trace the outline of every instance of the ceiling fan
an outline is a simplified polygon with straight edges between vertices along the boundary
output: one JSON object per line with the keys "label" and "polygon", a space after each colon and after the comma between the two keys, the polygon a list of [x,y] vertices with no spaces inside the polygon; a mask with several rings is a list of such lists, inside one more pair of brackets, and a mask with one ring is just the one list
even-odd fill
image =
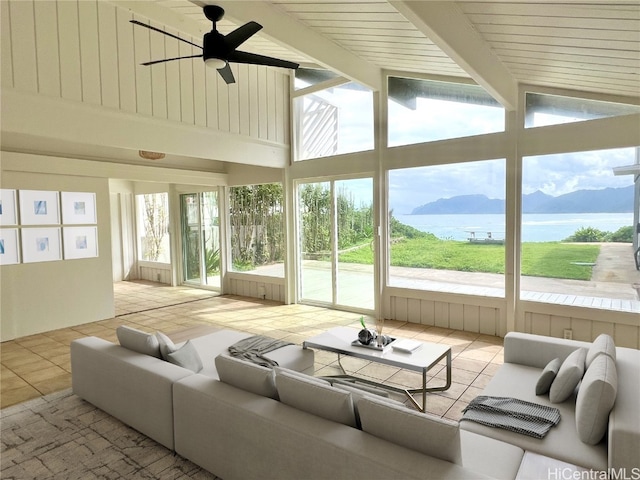
{"label": "ceiling fan", "polygon": [[203,36],[203,47],[167,32],[136,20],[130,20],[130,22],[158,32],[194,46],[203,50],[203,54],[164,59],[142,63],[142,65],[147,66],[175,60],[202,57],[206,65],[216,69],[227,84],[236,83],[229,62],[280,67],[285,68],[296,69],[300,66],[296,63],[265,56],[236,50],[239,46],[260,30],[263,26],[253,21],[249,22],[226,35],[219,33],[216,28],[216,23],[224,17],[224,9],[215,5],[207,5],[203,7],[204,14],[213,24],[212,30]]}

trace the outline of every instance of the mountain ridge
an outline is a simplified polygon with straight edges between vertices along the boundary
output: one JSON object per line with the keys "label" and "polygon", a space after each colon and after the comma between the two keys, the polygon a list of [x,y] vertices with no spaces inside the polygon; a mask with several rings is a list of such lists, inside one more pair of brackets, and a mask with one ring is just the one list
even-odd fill
{"label": "mountain ridge", "polygon": [[[570,213],[628,213],[633,211],[634,185],[626,187],[609,187],[597,190],[579,190],[554,197],[544,193],[539,190],[530,194],[522,195],[522,210],[524,214],[534,213],[539,214]],[[469,194],[440,199],[418,206],[412,210],[411,215],[454,214],[501,214],[505,212],[505,201],[501,199],[492,199],[483,194]]]}

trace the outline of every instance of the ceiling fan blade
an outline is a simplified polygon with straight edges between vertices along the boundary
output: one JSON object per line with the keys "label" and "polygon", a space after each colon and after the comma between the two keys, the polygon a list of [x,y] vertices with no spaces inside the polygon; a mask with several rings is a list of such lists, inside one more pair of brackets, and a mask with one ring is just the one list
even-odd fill
{"label": "ceiling fan blade", "polygon": [[299,64],[275,58],[241,51],[231,51],[225,59],[230,62],[271,66],[294,69],[298,69]]}
{"label": "ceiling fan blade", "polygon": [[232,71],[229,64],[227,63],[225,67],[218,69],[217,70],[226,83],[229,84],[235,83],[235,79]]}
{"label": "ceiling fan blade", "polygon": [[165,31],[144,23],[136,20],[130,20],[130,23],[132,23],[149,29],[163,34],[167,36],[171,37],[189,44],[198,48],[202,49],[202,46],[196,44],[184,39],[172,34]]}
{"label": "ceiling fan blade", "polygon": [[261,29],[264,27],[256,22],[251,21],[231,32],[224,37],[225,46],[231,50],[235,50],[236,48],[247,40]]}
{"label": "ceiling fan blade", "polygon": [[181,57],[177,57],[147,62],[141,63],[141,65],[146,66],[177,60],[183,59],[194,58],[201,58],[203,54],[198,54],[200,55],[185,56]]}

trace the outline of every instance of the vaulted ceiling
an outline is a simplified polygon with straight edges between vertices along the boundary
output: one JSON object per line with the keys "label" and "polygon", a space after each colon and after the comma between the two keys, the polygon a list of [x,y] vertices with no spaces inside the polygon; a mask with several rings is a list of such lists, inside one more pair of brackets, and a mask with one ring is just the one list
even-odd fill
{"label": "vaulted ceiling", "polygon": [[244,50],[294,61],[306,66],[326,68],[374,89],[381,89],[382,70],[415,73],[421,75],[471,80],[481,85],[508,109],[515,108],[518,83],[581,91],[640,104],[640,1],[607,2],[603,1],[511,1],[480,2],[476,1],[335,0],[270,0],[256,1],[234,0],[157,0],[153,2],[115,1],[150,19],[156,24],[168,26],[196,38],[211,29],[211,24],[203,16],[201,7],[209,2],[222,6],[227,13],[217,28],[224,34],[251,20],[261,23],[265,28],[242,46]]}

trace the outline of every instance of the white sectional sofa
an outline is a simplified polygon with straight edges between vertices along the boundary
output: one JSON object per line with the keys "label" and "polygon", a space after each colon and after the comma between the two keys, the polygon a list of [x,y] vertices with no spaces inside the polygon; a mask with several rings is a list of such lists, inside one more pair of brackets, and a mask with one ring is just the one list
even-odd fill
{"label": "white sectional sofa", "polygon": [[[273,370],[224,355],[230,345],[250,335],[225,329],[190,341],[201,358],[203,368],[198,373],[139,352],[91,337],[74,341],[71,348],[73,392],[225,480],[242,479],[330,479],[417,478],[457,479],[482,478],[511,479],[527,477],[520,467],[527,452],[537,452],[551,462],[558,460],[600,470],[610,467],[638,467],[640,405],[637,400],[640,386],[640,353],[635,350],[618,348],[618,395],[609,419],[608,438],[603,444],[585,446],[575,432],[575,396],[560,406],[562,420],[543,441],[466,421],[452,422],[411,410],[384,397],[328,383],[296,372],[308,370],[313,366],[313,352],[294,345],[269,353],[281,365]],[[545,404],[545,397],[531,394],[544,367],[553,357],[565,358],[575,349],[589,344],[521,334],[509,334],[505,339],[505,363],[485,391],[489,395],[512,396]]]}

